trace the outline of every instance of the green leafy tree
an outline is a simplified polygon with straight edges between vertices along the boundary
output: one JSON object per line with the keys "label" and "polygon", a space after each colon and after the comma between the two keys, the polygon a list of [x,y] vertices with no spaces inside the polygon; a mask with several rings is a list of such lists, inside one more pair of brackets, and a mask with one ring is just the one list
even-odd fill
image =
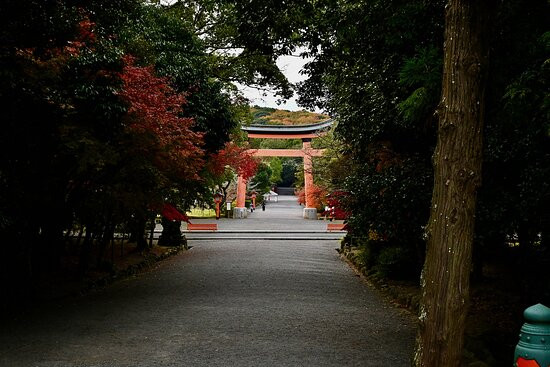
{"label": "green leafy tree", "polygon": [[305,67],[310,79],[299,85],[300,103],[306,106],[323,108],[338,122],[328,154],[318,162],[322,183],[326,188],[348,192],[344,204],[351,214],[349,222],[355,234],[367,237],[375,231],[378,239],[366,243],[376,259],[384,248],[402,254],[394,263],[396,268],[409,269],[408,274],[417,274],[423,261],[423,229],[426,223],[431,189],[431,168],[430,159],[434,145],[435,122],[433,116],[440,92],[443,25],[443,1],[431,2],[416,1],[404,3],[395,1],[385,2],[377,1],[358,4],[350,2],[338,3],[327,1],[323,3],[327,11],[313,20],[311,36],[313,61]]}
{"label": "green leafy tree", "polygon": [[193,118],[195,122],[194,129],[204,133],[205,148],[206,152],[211,153],[220,150],[229,139],[229,134],[237,126],[237,122],[234,108],[231,104],[230,95],[223,91],[228,85],[216,79],[204,41],[199,39],[195,32],[186,19],[181,17],[181,9],[174,7],[143,6],[141,15],[128,23],[122,34],[121,42],[126,51],[138,57],[141,63],[154,65],[156,70],[159,74],[170,78],[172,84],[178,92],[187,94],[187,101],[186,108],[183,112],[184,116]]}
{"label": "green leafy tree", "polygon": [[281,182],[282,178],[282,173],[283,167],[281,159],[277,157],[274,157],[269,160],[269,166],[272,172],[270,179],[270,182],[272,186],[277,184]]}
{"label": "green leafy tree", "polygon": [[270,86],[275,88],[278,95],[285,99],[292,95],[291,85],[276,64],[277,56],[290,54],[296,48],[296,42],[300,37],[297,25],[302,22],[301,18],[313,12],[313,6],[310,2],[292,1],[283,3],[275,1],[240,1],[228,2],[213,0],[178,1],[171,6],[194,30],[195,34],[202,38],[211,57],[209,62],[216,77],[225,83],[236,82],[249,86],[264,88]]}
{"label": "green leafy tree", "polygon": [[270,191],[271,187],[271,181],[270,179],[272,175],[272,170],[269,165],[262,162],[259,165],[257,171],[255,175],[251,180],[250,185],[250,190],[253,190],[257,192],[261,195],[265,193]]}
{"label": "green leafy tree", "polygon": [[291,187],[294,185],[296,178],[296,173],[301,165],[300,164],[300,159],[288,158],[289,159],[284,159],[282,164],[281,181],[280,186],[285,187]]}

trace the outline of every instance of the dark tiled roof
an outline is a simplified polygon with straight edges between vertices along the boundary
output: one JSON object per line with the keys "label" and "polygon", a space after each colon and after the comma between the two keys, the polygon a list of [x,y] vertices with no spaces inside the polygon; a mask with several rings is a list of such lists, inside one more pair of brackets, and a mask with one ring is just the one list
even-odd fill
{"label": "dark tiled roof", "polygon": [[264,134],[282,135],[289,134],[308,134],[317,133],[327,129],[332,125],[334,119],[330,119],[315,124],[301,125],[261,125],[257,124],[246,126],[241,127],[242,130],[249,133]]}

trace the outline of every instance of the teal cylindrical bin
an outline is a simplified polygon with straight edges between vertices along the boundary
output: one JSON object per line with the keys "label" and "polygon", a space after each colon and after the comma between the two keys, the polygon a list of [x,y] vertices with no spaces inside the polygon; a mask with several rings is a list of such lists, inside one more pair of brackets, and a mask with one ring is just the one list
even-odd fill
{"label": "teal cylindrical bin", "polygon": [[524,317],[526,321],[522,327],[519,335],[520,339],[515,349],[514,362],[514,367],[550,367],[550,309],[542,304],[538,304],[527,308],[524,312]]}

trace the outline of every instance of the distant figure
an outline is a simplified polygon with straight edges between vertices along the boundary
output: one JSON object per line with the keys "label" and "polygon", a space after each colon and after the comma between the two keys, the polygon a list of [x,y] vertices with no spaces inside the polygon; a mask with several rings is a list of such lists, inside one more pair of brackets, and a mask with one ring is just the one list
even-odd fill
{"label": "distant figure", "polygon": [[327,219],[327,215],[330,215],[330,208],[327,204],[324,209],[324,217],[325,221]]}
{"label": "distant figure", "polygon": [[262,202],[262,211],[265,211],[265,202]]}

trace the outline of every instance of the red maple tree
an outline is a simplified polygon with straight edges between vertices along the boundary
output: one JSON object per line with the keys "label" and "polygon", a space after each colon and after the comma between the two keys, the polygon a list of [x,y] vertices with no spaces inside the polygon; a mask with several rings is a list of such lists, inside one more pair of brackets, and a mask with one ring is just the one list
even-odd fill
{"label": "red maple tree", "polygon": [[334,208],[333,213],[335,219],[347,219],[351,214],[343,208],[343,203],[349,195],[349,192],[341,191],[337,190],[327,195],[327,204],[330,208]]}
{"label": "red maple tree", "polygon": [[96,40],[96,35],[94,32],[95,23],[91,21],[87,16],[83,16],[85,17],[78,23],[77,34],[75,39],[68,42],[67,46],[64,47],[64,51],[72,56],[77,56],[84,47],[92,45]]}
{"label": "red maple tree", "polygon": [[124,58],[125,66],[120,76],[123,82],[123,88],[119,95],[128,103],[127,120],[129,129],[137,133],[151,136],[153,142],[160,153],[157,159],[157,165],[167,168],[176,170],[182,176],[193,179],[199,179],[198,173],[203,165],[202,134],[192,131],[193,119],[181,117],[182,107],[186,102],[185,95],[176,93],[170,85],[168,79],[156,76],[152,66],[139,67],[134,65],[134,59],[128,56]]}
{"label": "red maple tree", "polygon": [[220,176],[225,172],[225,168],[228,166],[232,168],[241,176],[246,180],[253,176],[256,172],[259,164],[258,160],[251,155],[246,148],[240,147],[232,142],[228,142],[221,150],[211,156],[210,161],[210,170],[215,175]]}

